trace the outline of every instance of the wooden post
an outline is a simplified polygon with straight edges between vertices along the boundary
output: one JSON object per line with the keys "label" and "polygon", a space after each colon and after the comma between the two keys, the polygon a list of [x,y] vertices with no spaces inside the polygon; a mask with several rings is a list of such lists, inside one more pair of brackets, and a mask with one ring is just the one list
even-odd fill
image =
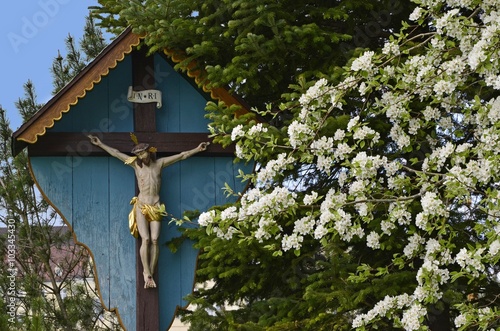
{"label": "wooden post", "polygon": [[[140,254],[140,247],[143,240],[139,237],[136,242],[136,319],[137,331],[159,331],[159,303],[158,288],[144,288],[143,271]],[[137,91],[155,88],[154,69],[154,60],[152,56],[147,57],[144,47],[140,51],[134,52],[132,56],[133,84],[134,91]],[[151,133],[156,131],[155,103],[134,103],[134,132]],[[154,280],[157,286],[161,286],[158,281],[157,273],[153,270]],[[136,196],[139,192],[136,182]]]}

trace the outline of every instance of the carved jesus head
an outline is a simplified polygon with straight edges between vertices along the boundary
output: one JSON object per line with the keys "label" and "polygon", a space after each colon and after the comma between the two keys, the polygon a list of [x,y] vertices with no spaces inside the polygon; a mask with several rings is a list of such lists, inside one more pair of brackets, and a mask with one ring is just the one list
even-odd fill
{"label": "carved jesus head", "polygon": [[141,144],[137,144],[132,150],[132,153],[136,155],[137,157],[137,163],[141,168],[143,163],[147,165],[152,161],[154,162],[156,159],[156,153],[152,152],[150,152],[149,147],[149,145],[145,143],[139,143]]}

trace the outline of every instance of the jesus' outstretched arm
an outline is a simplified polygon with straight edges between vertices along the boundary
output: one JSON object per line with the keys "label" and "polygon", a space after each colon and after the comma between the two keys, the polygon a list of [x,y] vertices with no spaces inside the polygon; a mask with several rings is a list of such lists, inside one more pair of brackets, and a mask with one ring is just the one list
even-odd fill
{"label": "jesus' outstretched arm", "polygon": [[101,148],[105,151],[112,156],[117,158],[124,162],[129,158],[129,156],[121,152],[116,149],[109,146],[101,142],[101,140],[97,137],[93,135],[88,135],[89,140],[90,139],[91,143]]}
{"label": "jesus' outstretched arm", "polygon": [[186,159],[192,156],[197,153],[204,151],[205,151],[210,143],[208,142],[202,142],[195,148],[191,150],[185,151],[178,154],[166,157],[160,158],[158,161],[161,165],[162,168],[172,164],[178,161]]}

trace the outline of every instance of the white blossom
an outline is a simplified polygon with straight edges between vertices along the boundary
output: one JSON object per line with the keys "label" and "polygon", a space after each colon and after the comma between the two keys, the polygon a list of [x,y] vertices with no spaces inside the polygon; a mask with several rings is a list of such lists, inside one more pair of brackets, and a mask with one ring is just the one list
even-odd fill
{"label": "white blossom", "polygon": [[500,120],[500,97],[496,97],[498,98],[493,99],[488,102],[489,107],[488,118],[489,119],[491,124],[495,124],[499,122]]}
{"label": "white blossom", "polygon": [[458,265],[464,269],[470,272],[472,275],[479,276],[480,272],[483,272],[485,268],[483,263],[481,261],[481,255],[484,249],[480,249],[475,252],[469,252],[466,248],[462,248],[456,256],[455,260]]}
{"label": "white blossom", "polygon": [[423,12],[423,9],[420,7],[416,7],[410,15],[409,18],[412,21],[417,21],[421,16]]}
{"label": "white blossom", "polygon": [[440,96],[444,94],[451,94],[455,91],[456,85],[448,80],[444,80],[437,81],[433,89],[436,94]]}
{"label": "white blossom", "polygon": [[334,158],[337,160],[344,160],[348,154],[350,154],[353,150],[353,148],[346,143],[342,143],[338,145],[334,152]]}
{"label": "white blossom", "polygon": [[240,144],[236,144],[235,149],[235,154],[237,158],[244,159],[246,158],[246,155],[241,145]]}
{"label": "white blossom", "polygon": [[271,234],[269,231],[270,228],[275,225],[275,221],[273,219],[266,217],[261,217],[259,220],[258,224],[258,228],[254,235],[256,239],[260,242],[263,242],[263,240],[267,240],[271,238]]}
{"label": "white blossom", "polygon": [[350,241],[355,234],[356,230],[353,227],[352,218],[352,214],[348,213],[341,209],[340,209],[335,213],[333,214],[335,221],[334,228],[340,236],[344,241]]}
{"label": "white blossom", "polygon": [[382,94],[382,98],[378,102],[379,105],[385,109],[385,114],[391,121],[396,123],[400,122],[400,120],[409,116],[408,110],[406,109],[405,104],[407,104],[409,99],[409,95],[397,95],[391,91],[387,91]]}
{"label": "white blossom", "polygon": [[486,46],[486,41],[484,40],[479,40],[474,46],[472,50],[468,55],[468,62],[469,66],[473,69],[476,69],[480,64],[481,63],[485,61],[487,57],[485,50]]}
{"label": "white blossom", "polygon": [[216,211],[212,210],[200,214],[198,221],[199,225],[204,226],[208,226],[208,225],[213,223],[214,221],[215,216],[215,212]]}
{"label": "white blossom", "polygon": [[447,160],[454,151],[455,147],[452,142],[447,142],[445,146],[439,147],[435,149],[432,153],[426,160],[426,161],[422,167],[423,171],[429,171],[431,166],[435,166],[436,170],[440,171],[442,167],[443,167]]}
{"label": "white blossom", "polygon": [[390,137],[395,141],[398,146],[398,148],[402,149],[410,145],[410,138],[407,136],[399,125],[396,124],[391,128],[390,133]]}
{"label": "white blossom", "polygon": [[467,321],[467,319],[466,315],[462,314],[460,314],[455,318],[454,323],[457,328],[459,328],[464,325]]}
{"label": "white blossom", "polygon": [[414,257],[416,252],[420,249],[421,245],[426,241],[417,233],[415,233],[409,238],[409,242],[408,243],[405,247],[403,251],[404,255],[408,258],[410,258]]}
{"label": "white blossom", "polygon": [[334,161],[330,156],[320,155],[317,159],[317,165],[318,169],[323,171],[328,174],[330,174],[330,170],[334,163]]}
{"label": "white blossom", "polygon": [[303,236],[298,235],[297,233],[294,233],[290,235],[284,235],[283,238],[282,243],[282,247],[283,251],[287,251],[291,249],[293,249],[297,250],[301,248],[301,244],[303,241]]}
{"label": "white blossom", "polygon": [[435,215],[444,216],[446,215],[446,211],[444,207],[444,203],[440,200],[436,193],[432,192],[426,192],[421,199],[421,203],[424,215]]}
{"label": "white blossom", "polygon": [[380,235],[377,233],[372,231],[372,232],[369,233],[366,239],[367,241],[367,246],[373,249],[379,249],[380,247]]}
{"label": "white blossom", "polygon": [[289,157],[286,153],[281,153],[283,154],[278,155],[276,159],[269,161],[265,167],[261,169],[257,172],[257,178],[259,183],[265,186],[270,185],[274,178],[280,174],[288,165],[294,162],[293,158]]}
{"label": "white blossom", "polygon": [[459,12],[459,10],[455,8],[446,12],[443,16],[437,18],[435,22],[436,29],[438,34],[444,34],[445,31],[442,29],[446,29],[446,32],[450,33],[452,29],[453,26],[455,26],[454,22],[455,18],[454,16],[456,16]]}
{"label": "white blossom", "polygon": [[294,121],[289,125],[288,130],[288,134],[290,142],[290,145],[295,148],[296,148],[303,143],[312,138],[313,132],[314,131],[305,124],[297,121]]}
{"label": "white blossom", "polygon": [[380,134],[374,130],[366,126],[364,126],[355,130],[353,135],[353,139],[357,140],[361,140],[369,138],[375,143],[378,142],[379,138],[380,138]]}
{"label": "white blossom", "polygon": [[[491,270],[500,253],[500,196],[497,189],[500,182],[500,97],[495,96],[500,89],[500,4],[494,0],[422,0],[408,18],[417,24],[425,24],[430,33],[410,44],[404,30],[385,44],[380,53],[366,52],[352,61],[341,84],[334,85],[321,78],[301,96],[297,108],[290,109],[291,118],[284,137],[267,129],[272,124],[238,125],[231,131],[231,140],[236,142],[236,157],[247,160],[257,159],[258,170],[249,176],[252,188],[242,193],[236,207],[202,213],[197,221],[221,238],[227,239],[236,234],[251,233],[254,239],[279,251],[300,250],[305,240],[317,240],[322,244],[337,236],[349,246],[362,243],[375,251],[397,239],[401,246],[391,244],[392,264],[416,271],[412,293],[397,293],[371,304],[365,314],[352,310],[352,327],[380,328],[380,319],[406,330],[421,330],[427,327],[424,321],[430,305],[441,299],[453,276],[472,283]],[[470,322],[480,326],[479,320],[491,318],[492,311],[466,304],[457,306],[453,301],[456,311],[455,326],[460,329]],[[311,191],[309,176],[314,171],[320,176],[329,176],[332,184],[327,193]],[[256,156],[244,139],[256,138],[265,133],[273,137],[266,144],[264,153]],[[468,243],[461,235],[455,237],[457,221],[476,221],[469,230],[476,241]],[[346,127],[330,127],[329,117],[351,115]],[[344,111],[337,111],[354,94],[360,96],[357,104]],[[285,169],[309,175],[289,180],[283,176]],[[367,267],[373,268],[371,261],[365,260]],[[413,159],[405,159],[411,152]],[[452,273],[460,267],[461,273]]]}
{"label": "white blossom", "polygon": [[338,176],[338,178],[337,180],[340,187],[343,187],[346,182],[348,178],[347,173],[345,172],[340,172]]}
{"label": "white blossom", "polygon": [[424,109],[423,113],[425,121],[427,121],[429,122],[440,118],[440,113],[438,109],[430,106],[428,106]]}
{"label": "white blossom", "polygon": [[438,240],[432,238],[428,240],[426,246],[426,255],[428,256],[436,253],[440,251],[441,250],[441,246]]}
{"label": "white blossom", "polygon": [[383,233],[387,235],[391,235],[392,231],[392,230],[396,229],[396,224],[388,220],[384,220],[382,221],[381,222],[381,229]]}
{"label": "white blossom", "polygon": [[306,194],[304,197],[303,201],[306,206],[312,205],[316,200],[318,196],[318,193],[314,191],[310,194]]}
{"label": "white blossom", "polygon": [[326,137],[324,136],[319,139],[315,140],[311,143],[311,149],[313,149],[315,154],[318,155],[322,155],[326,153],[330,153],[333,149],[333,138],[331,137]]}
{"label": "white blossom", "polygon": [[411,135],[415,135],[418,133],[418,129],[421,127],[421,123],[420,123],[419,119],[415,118],[411,118],[409,122],[408,133]]}
{"label": "white blossom", "polygon": [[349,194],[355,196],[362,195],[366,186],[366,182],[363,180],[357,180],[352,183],[349,188]]}
{"label": "white blossom", "polygon": [[294,233],[297,233],[301,235],[307,235],[312,233],[315,225],[316,224],[315,220],[311,217],[310,216],[306,216],[301,218],[296,221],[295,220],[294,229]]}
{"label": "white blossom", "polygon": [[421,212],[417,214],[415,220],[415,225],[419,228],[423,230],[426,230],[428,223],[428,216],[426,213],[422,212]]}
{"label": "white blossom", "polygon": [[360,216],[367,216],[368,214],[368,205],[365,203],[357,203],[355,206],[357,211]]}
{"label": "white blossom", "polygon": [[259,124],[254,125],[248,130],[248,134],[251,136],[254,136],[259,134],[260,133],[264,133],[268,131],[269,130],[265,127],[264,127],[262,123],[257,123]]}
{"label": "white blossom", "polygon": [[497,239],[491,243],[489,247],[489,251],[488,251],[491,256],[496,256],[500,250],[500,240]]}
{"label": "white blossom", "polygon": [[328,233],[328,229],[322,224],[318,224],[314,231],[314,237],[316,240],[320,240]]}
{"label": "white blossom", "polygon": [[420,321],[426,316],[427,312],[426,308],[420,304],[414,302],[409,309],[404,312],[402,317],[401,322],[405,330],[408,331],[419,330],[421,326]]}
{"label": "white blossom", "polygon": [[390,42],[386,42],[382,50],[382,53],[388,55],[400,55],[400,49],[398,44],[394,41],[388,41]]}
{"label": "white blossom", "polygon": [[352,130],[358,123],[360,118],[359,116],[355,116],[355,117],[350,119],[347,126],[347,131],[352,131]]}
{"label": "white blossom", "polygon": [[240,124],[233,128],[231,135],[231,139],[232,141],[236,141],[238,138],[243,137],[245,133],[243,129],[243,126]]}
{"label": "white blossom", "polygon": [[375,156],[368,156],[365,151],[359,153],[353,158],[351,162],[353,166],[353,174],[357,177],[361,178],[366,179],[376,176],[379,169],[384,166],[387,161],[385,157],[380,157],[379,155]]}
{"label": "white blossom", "polygon": [[359,86],[358,90],[361,96],[365,95],[368,91],[370,87],[369,85],[364,82],[362,82]]}
{"label": "white blossom", "polygon": [[345,135],[345,131],[340,129],[337,129],[334,135],[334,140],[335,140],[339,141],[344,139]]}
{"label": "white blossom", "polygon": [[446,43],[441,39],[434,37],[431,41],[431,45],[437,50],[444,50],[446,46]]}
{"label": "white blossom", "polygon": [[224,220],[235,219],[238,217],[238,213],[236,208],[235,206],[231,206],[221,212],[221,220]]}
{"label": "white blossom", "polygon": [[324,87],[328,85],[326,84],[328,83],[326,79],[322,78],[317,81],[313,86],[308,89],[307,92],[300,97],[299,101],[301,105],[306,106],[313,100],[315,100],[319,98],[324,93]]}
{"label": "white blossom", "polygon": [[395,161],[393,161],[385,163],[384,167],[387,175],[388,177],[395,175],[398,170],[400,169],[401,165],[399,162]]}
{"label": "white blossom", "polygon": [[215,234],[216,232],[217,237],[226,240],[228,240],[232,239],[233,235],[239,231],[235,228],[236,227],[230,226],[225,233],[222,229],[218,228],[219,227],[214,228]]}
{"label": "white blossom", "polygon": [[367,51],[361,56],[354,60],[351,65],[351,70],[355,72],[358,71],[371,71],[373,66],[372,59],[374,55],[374,51]]}

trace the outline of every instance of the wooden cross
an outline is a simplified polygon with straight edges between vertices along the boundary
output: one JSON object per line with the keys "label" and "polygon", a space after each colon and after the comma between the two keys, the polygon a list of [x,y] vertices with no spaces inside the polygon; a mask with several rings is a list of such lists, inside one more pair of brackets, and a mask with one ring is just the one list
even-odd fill
{"label": "wooden cross", "polygon": [[[159,156],[173,155],[194,148],[201,142],[210,140],[207,133],[165,133],[156,131],[156,103],[134,103],[134,132],[139,142],[146,143],[157,148]],[[29,156],[107,156],[108,154],[100,148],[91,144],[86,133],[48,132],[39,138],[36,144],[28,145]],[[158,288],[143,289],[143,272],[139,254],[141,244],[140,237],[136,242],[136,298],[136,330],[159,330]],[[147,57],[144,49],[132,52],[133,87],[134,91],[146,90],[155,88],[153,56]],[[102,133],[96,134],[104,143],[126,154],[130,154],[132,143],[129,132],[116,132],[112,133]],[[234,148],[223,149],[220,145],[211,144],[207,150],[199,156],[234,156]],[[158,282],[158,276],[155,272],[155,282]]]}

